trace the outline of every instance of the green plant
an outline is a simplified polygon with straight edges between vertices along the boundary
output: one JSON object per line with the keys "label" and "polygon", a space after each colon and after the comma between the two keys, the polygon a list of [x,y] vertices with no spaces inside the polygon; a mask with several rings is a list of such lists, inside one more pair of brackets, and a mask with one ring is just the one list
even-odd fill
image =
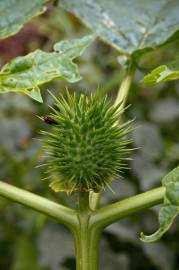
{"label": "green plant", "polygon": [[[130,7],[128,1],[122,4],[122,9],[116,9],[118,1],[109,1],[109,3],[102,1],[77,1],[71,0],[67,1],[59,1],[60,5],[78,16],[98,35],[112,46],[117,49],[120,55],[119,60],[124,55],[126,59],[124,67],[125,72],[114,107],[95,97],[90,99],[83,95],[78,99],[69,96],[69,104],[62,98],[56,101],[58,109],[51,116],[54,121],[54,126],[48,134],[50,138],[46,146],[50,152],[52,159],[47,163],[51,177],[62,177],[59,182],[52,182],[51,186],[57,191],[65,188],[69,192],[77,191],[78,195],[78,209],[71,209],[5,183],[0,182],[0,195],[30,207],[52,217],[66,225],[72,233],[75,239],[77,258],[77,269],[97,269],[98,261],[98,247],[101,234],[105,227],[114,222],[141,210],[163,202],[164,204],[160,211],[159,217],[160,229],[152,236],[140,235],[143,241],[149,242],[158,240],[170,226],[179,211],[179,196],[178,192],[179,178],[179,171],[178,167],[165,176],[160,187],[113,204],[100,208],[99,203],[102,189],[108,181],[116,172],[116,168],[121,169],[120,159],[123,148],[128,142],[127,140],[119,141],[126,133],[125,124],[117,123],[120,113],[125,106],[133,76],[142,56],[151,50],[178,38],[178,30],[177,26],[178,20],[177,12],[179,8],[178,1],[157,1],[143,2],[135,0]],[[79,56],[94,39],[96,35],[90,35],[72,42],[64,41],[56,44],[52,53],[37,51],[26,56],[14,59],[3,67],[0,76],[0,89],[2,93],[10,91],[24,93],[39,101],[42,101],[40,94],[39,85],[56,78],[63,79],[72,83],[80,79],[78,72],[72,61],[75,57]],[[98,166],[102,173],[92,170],[86,175],[86,170],[94,161],[81,160],[83,150],[81,147],[78,155],[74,154],[83,135],[85,152],[88,144],[85,140],[91,129],[87,126],[87,133],[81,133],[80,125],[84,122],[83,118],[87,117],[89,112],[91,117],[87,124],[93,120],[94,136],[97,131],[96,125],[100,123],[99,135],[106,134],[106,138],[100,136],[99,140],[106,152],[104,146],[109,135],[112,148],[109,149],[109,156],[99,158],[96,148],[90,150],[93,155],[107,164]],[[58,160],[58,154],[64,151],[57,141],[61,138],[68,148],[67,138],[72,137],[71,143],[75,136],[74,145],[72,149],[70,162],[65,160],[66,167],[62,167],[62,162]],[[31,17],[41,12],[44,1],[32,1],[36,7]],[[6,33],[13,33],[19,29],[19,19],[12,30],[7,28]],[[154,74],[154,82],[160,76],[163,69],[159,68]],[[123,17],[131,14],[130,8],[135,11],[134,17],[128,16],[128,24]],[[100,114],[104,110],[111,113],[110,118]],[[65,137],[57,134],[63,129],[68,132]],[[174,77],[165,77],[165,79],[176,79],[179,74],[175,71]],[[72,170],[73,166],[76,161],[78,162],[78,170]],[[111,155],[115,157],[112,164],[108,163]],[[85,166],[85,170],[79,170],[79,164]],[[147,15],[137,20],[142,12]],[[168,30],[163,33],[159,32],[164,28]],[[106,129],[103,125],[101,121],[105,121]],[[94,182],[94,174],[98,174]],[[71,130],[66,128],[71,124]],[[14,1],[15,5],[21,1]],[[153,19],[152,25],[148,22]],[[1,2],[6,6],[6,1]],[[118,146],[119,152],[115,152]],[[32,10],[31,6],[27,7]]]}

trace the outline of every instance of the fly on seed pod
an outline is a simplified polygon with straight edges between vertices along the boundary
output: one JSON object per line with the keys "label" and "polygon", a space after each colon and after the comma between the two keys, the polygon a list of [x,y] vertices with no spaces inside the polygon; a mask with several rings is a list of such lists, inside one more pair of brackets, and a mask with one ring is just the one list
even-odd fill
{"label": "fly on seed pod", "polygon": [[47,176],[53,182],[49,185],[56,191],[67,191],[68,193],[78,191],[98,191],[109,185],[113,178],[119,175],[126,166],[126,156],[131,150],[126,147],[132,142],[125,137],[131,130],[129,123],[119,124],[119,120],[123,111],[117,106],[112,105],[106,98],[108,97],[100,98],[98,93],[89,95],[86,93],[79,95],[70,95],[67,91],[67,100],[62,96],[55,98],[55,108],[52,108],[52,112],[50,116],[44,120],[52,125],[51,131],[46,131],[42,132],[47,136],[44,140],[44,145],[45,151],[48,155],[47,163],[45,163]]}
{"label": "fly on seed pod", "polygon": [[58,124],[57,123],[52,117],[47,115],[48,116],[43,117],[43,121],[47,124],[52,125]]}

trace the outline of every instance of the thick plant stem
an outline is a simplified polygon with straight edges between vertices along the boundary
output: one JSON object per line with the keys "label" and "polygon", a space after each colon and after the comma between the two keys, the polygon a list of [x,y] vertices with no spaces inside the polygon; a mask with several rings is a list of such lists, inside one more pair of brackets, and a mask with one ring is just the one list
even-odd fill
{"label": "thick plant stem", "polygon": [[91,228],[90,223],[91,211],[89,207],[89,193],[81,192],[79,195],[79,207],[78,214],[79,226],[74,234],[75,239],[76,255],[76,270],[97,270],[98,268],[99,246],[99,238],[100,233],[96,230]]}
{"label": "thick plant stem", "polygon": [[84,219],[81,219],[81,222],[78,234],[77,233],[75,237],[76,257],[76,270],[98,270],[99,268],[99,249],[100,233],[99,231],[91,230],[89,228],[89,224],[87,225],[88,221]]}
{"label": "thick plant stem", "polygon": [[69,208],[56,203],[50,200],[44,198],[40,196],[14,186],[0,181],[0,196],[2,196],[9,199],[31,208],[49,216],[53,218],[66,225],[69,229],[73,231],[73,228],[76,227],[77,221],[78,223],[76,212],[73,210]]}
{"label": "thick plant stem", "polygon": [[98,228],[102,230],[102,229],[111,224],[121,219],[131,215],[140,211],[141,210],[152,207],[152,206],[157,205],[163,202],[165,193],[165,187],[161,187],[154,189],[137,195],[129,198],[109,205],[100,209],[96,210],[91,218],[91,222],[93,226]]}
{"label": "thick plant stem", "polygon": [[129,91],[132,81],[134,74],[135,69],[132,62],[128,65],[127,71],[126,69],[126,74],[124,75],[124,79],[123,79],[118,92],[114,105],[116,105],[120,104],[120,105],[119,109],[123,109],[125,106],[126,101],[128,96]]}

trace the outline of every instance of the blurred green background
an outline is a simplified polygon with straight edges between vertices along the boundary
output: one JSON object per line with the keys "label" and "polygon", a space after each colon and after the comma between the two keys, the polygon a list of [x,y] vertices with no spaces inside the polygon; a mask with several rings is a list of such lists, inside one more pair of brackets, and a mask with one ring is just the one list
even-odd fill
{"label": "blurred green background", "polygon": [[[57,81],[43,86],[42,92],[44,103],[40,104],[23,95],[13,94],[2,94],[0,101],[0,179],[57,201],[67,205],[74,204],[75,198],[62,194],[55,194],[48,188],[48,182],[40,180],[44,177],[42,168],[34,168],[43,162],[43,154],[40,139],[39,130],[49,128],[36,116],[46,116],[49,112],[49,105],[53,105],[53,101],[47,90],[51,91],[56,95],[64,90],[66,86],[71,90],[80,92],[84,90],[93,91],[99,86],[102,95],[108,94],[111,99],[115,98],[123,73],[122,69],[119,63],[117,52],[98,40],[94,42],[77,62],[83,78],[80,82],[72,85]],[[109,190],[104,191],[102,197],[102,204],[115,201],[138,193],[160,185],[160,181],[166,172],[178,165],[179,161],[179,83],[175,81],[159,85],[152,88],[145,88],[139,83],[145,74],[158,65],[174,59],[177,52],[178,43],[176,42],[149,53],[142,58],[135,76],[131,89],[128,102],[131,105],[125,113],[125,119],[135,119],[134,126],[138,127],[133,132],[134,146],[140,148],[133,153],[132,160],[129,165],[131,169],[123,174],[123,178],[115,180],[112,184],[113,193]],[[75,269],[74,246],[73,239],[69,233],[63,226],[44,216],[22,206],[0,197],[0,270],[56,270]],[[159,207],[155,207],[109,226],[105,231],[101,240],[100,265],[100,270],[179,270],[179,220],[175,222],[170,231],[164,236],[160,242],[153,244],[145,244],[139,241],[139,232],[151,233],[157,229],[157,214]],[[20,55],[24,55],[38,48],[51,52],[54,43],[64,39],[70,39],[82,36],[89,32],[76,18],[61,9],[50,6],[45,14],[29,22],[18,34],[0,43],[0,62],[1,66],[12,58]]]}

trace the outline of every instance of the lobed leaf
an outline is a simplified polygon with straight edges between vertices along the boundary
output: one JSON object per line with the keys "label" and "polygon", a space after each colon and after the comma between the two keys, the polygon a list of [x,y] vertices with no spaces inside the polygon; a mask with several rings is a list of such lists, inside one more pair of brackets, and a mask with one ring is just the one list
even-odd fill
{"label": "lobed leaf", "polygon": [[144,77],[143,82],[146,86],[147,85],[151,86],[161,82],[163,82],[171,80],[175,80],[179,79],[179,59],[175,60],[177,61],[171,63],[167,65],[162,65],[156,68],[150,73],[146,76]]}
{"label": "lobed leaf", "polygon": [[171,226],[175,218],[179,212],[179,166],[178,166],[163,178],[162,183],[166,190],[164,201],[164,206],[160,209],[159,214],[159,220],[160,228],[153,234],[149,236],[147,236],[142,233],[141,234],[141,240],[145,242],[154,242],[160,239],[163,235]]}
{"label": "lobed leaf", "polygon": [[0,93],[9,92],[17,92],[26,94],[37,101],[42,102],[39,86],[56,78],[67,81],[72,83],[77,81],[81,79],[80,75],[78,71],[77,65],[73,63],[73,59],[81,55],[94,39],[94,35],[89,35],[79,39],[75,39],[71,41],[62,41],[54,45],[54,52],[45,52],[38,50],[23,57],[18,57],[14,59],[5,65],[0,72]]}
{"label": "lobed leaf", "polygon": [[179,0],[152,0],[148,1],[134,0],[79,0],[61,0],[58,4],[78,17],[93,31],[98,34],[101,38],[119,51],[124,54],[131,54],[154,48],[169,41],[171,37],[175,40],[179,34],[179,18],[178,14],[179,8]]}
{"label": "lobed leaf", "polygon": [[17,33],[22,27],[22,26],[35,16],[37,16],[44,12],[45,12],[46,8],[44,5],[47,1],[48,0],[35,0],[31,1],[17,0],[1,0],[0,3],[0,40],[4,39]]}

